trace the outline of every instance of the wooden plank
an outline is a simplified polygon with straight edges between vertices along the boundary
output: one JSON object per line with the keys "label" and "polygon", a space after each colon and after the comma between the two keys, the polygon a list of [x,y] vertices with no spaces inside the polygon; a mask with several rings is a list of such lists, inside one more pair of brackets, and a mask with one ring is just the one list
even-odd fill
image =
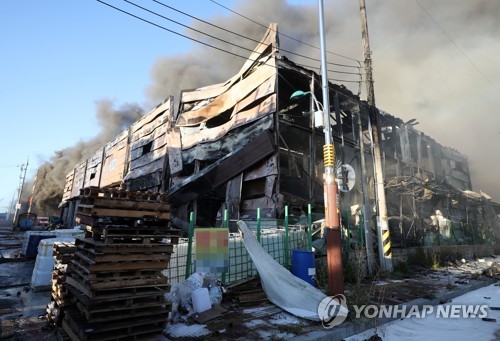
{"label": "wooden plank", "polygon": [[276,111],[276,94],[273,94],[261,102],[255,104],[256,105],[238,113],[233,115],[229,121],[216,127],[208,128],[200,126],[196,132],[191,131],[196,128],[188,127],[189,128],[179,127],[182,134],[182,149],[185,150],[197,145],[201,143],[205,143],[218,140],[224,136],[230,131],[247,124],[260,118]]}
{"label": "wooden plank", "polygon": [[167,130],[166,125],[159,130],[153,135],[146,136],[139,140],[132,143],[130,150],[130,159],[133,160],[143,155],[143,147],[148,144],[151,144],[150,151],[158,150],[165,146],[167,142],[167,138],[166,134]]}
{"label": "wooden plank", "polygon": [[139,261],[117,262],[113,262],[99,263],[92,260],[84,255],[80,252],[75,252],[75,259],[72,260],[72,264],[78,263],[90,272],[115,271],[133,270],[144,269],[166,269],[170,260],[161,260]]}
{"label": "wooden plank", "polygon": [[155,123],[159,125],[163,124],[165,118],[168,119],[169,112],[171,107],[171,98],[166,100],[166,101],[159,105],[132,125],[132,135],[138,136],[137,131],[143,130],[149,132],[153,130],[155,126],[151,127],[150,124]]}
{"label": "wooden plank", "polygon": [[118,244],[107,244],[101,241],[97,241],[90,238],[76,238],[76,244],[79,248],[84,247],[89,251],[89,248],[94,248],[95,252],[98,253],[120,254],[121,253],[127,254],[132,253],[145,253],[152,252],[150,253],[161,252],[171,252],[174,246],[163,243],[141,244],[126,243]]}
{"label": "wooden plank", "polygon": [[222,316],[227,313],[227,309],[219,305],[216,305],[212,307],[212,308],[208,310],[195,315],[194,319],[197,323],[201,324],[205,324],[205,323],[213,320]]}
{"label": "wooden plank", "polygon": [[[187,126],[196,125],[205,122],[234,107],[241,99],[245,97],[253,91],[259,86],[271,77],[275,77],[276,73],[276,69],[266,65],[258,68],[248,76],[234,85],[225,92],[217,97],[207,105],[197,110],[185,112],[179,115],[176,125],[179,126]],[[274,63],[274,59],[272,59],[271,65]]]}
{"label": "wooden plank", "polygon": [[159,260],[163,260],[168,261],[170,258],[170,254],[158,253],[152,254],[106,254],[90,256],[89,254],[89,258],[98,263],[103,262],[134,261],[134,260],[138,261]]}
{"label": "wooden plank", "polygon": [[148,316],[167,316],[168,312],[166,308],[160,306],[141,308],[134,307],[130,309],[119,311],[115,310],[111,310],[103,312],[98,312],[90,311],[86,310],[82,304],[78,303],[76,304],[79,309],[86,317],[88,322],[93,323],[100,322],[104,322],[108,323],[113,321]]}
{"label": "wooden plank", "polygon": [[138,201],[126,200],[107,198],[98,197],[96,198],[81,198],[79,206],[88,205],[98,208],[120,209],[135,210],[169,211],[170,205],[164,202],[156,202]]}
{"label": "wooden plank", "polygon": [[[161,288],[166,291],[171,288],[166,279],[141,279],[131,280],[115,281],[110,283],[104,282],[97,282],[90,286],[83,283],[78,280],[71,276],[68,276],[66,280],[68,285],[72,286],[90,298],[99,297],[109,297],[113,295],[121,294],[128,295],[137,293],[137,291],[150,292],[146,289],[155,288]],[[132,283],[138,283],[135,285]]]}
{"label": "wooden plank", "polygon": [[254,180],[260,178],[266,177],[270,175],[278,175],[278,164],[276,155],[272,155],[272,156],[266,159],[254,167],[246,171],[243,180],[246,181]]}
{"label": "wooden plank", "polygon": [[177,129],[171,129],[167,135],[167,149],[169,165],[171,175],[179,172],[183,170],[183,165],[181,151],[181,132]]}
{"label": "wooden plank", "polygon": [[99,272],[92,273],[87,270],[84,266],[82,266],[77,262],[73,263],[68,273],[77,273],[80,277],[85,278],[87,282],[92,284],[110,281],[130,280],[148,278],[162,276],[162,271],[165,269],[161,269],[145,270],[143,269],[114,272],[101,273]]}
{"label": "wooden plank", "polygon": [[278,29],[276,24],[272,23],[269,27],[264,36],[264,37],[251,54],[249,58],[241,68],[238,73],[226,82],[208,86],[191,91],[184,91],[181,95],[181,101],[184,102],[200,101],[201,100],[215,97],[227,91],[236,81],[240,80],[243,76],[255,63],[268,48],[269,46],[273,46],[272,54],[276,51],[278,42]]}
{"label": "wooden plank", "polygon": [[146,154],[139,158],[133,161],[131,164],[130,170],[124,180],[129,180],[137,178],[157,171],[162,171],[164,162],[167,151],[167,147],[166,146],[159,150],[157,154],[156,152]]}
{"label": "wooden plank", "polygon": [[138,218],[153,217],[159,219],[170,219],[170,212],[150,211],[143,210],[141,211],[136,211],[116,209],[101,208],[95,207],[90,208],[82,207],[78,207],[78,214],[81,214],[91,216],[114,217],[131,218]]}

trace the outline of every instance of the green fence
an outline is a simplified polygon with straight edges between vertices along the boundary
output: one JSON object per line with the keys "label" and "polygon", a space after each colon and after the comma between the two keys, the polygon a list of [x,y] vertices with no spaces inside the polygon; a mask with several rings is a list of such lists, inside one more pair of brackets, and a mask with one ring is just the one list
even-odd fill
{"label": "green fence", "polygon": [[[291,266],[291,255],[293,250],[311,250],[310,223],[306,225],[297,224],[288,226],[288,210],[286,207],[285,214],[285,219],[276,223],[283,223],[274,228],[262,227],[262,222],[260,219],[260,209],[257,213],[257,220],[253,221],[246,221],[265,250],[279,263],[288,268]],[[193,215],[191,214],[189,233],[189,238],[181,238],[178,244],[174,246],[174,251],[171,257],[169,267],[162,273],[169,278],[170,283],[176,283],[184,281],[189,275],[196,271],[193,262],[195,258],[195,251],[196,239],[194,235]],[[230,233],[228,246],[229,256],[229,264],[228,271],[223,274],[217,274],[225,284],[244,279],[257,274],[255,267],[251,259],[246,250],[241,233]],[[227,215],[225,213],[224,226],[228,227]],[[308,218],[308,223],[312,220]]]}

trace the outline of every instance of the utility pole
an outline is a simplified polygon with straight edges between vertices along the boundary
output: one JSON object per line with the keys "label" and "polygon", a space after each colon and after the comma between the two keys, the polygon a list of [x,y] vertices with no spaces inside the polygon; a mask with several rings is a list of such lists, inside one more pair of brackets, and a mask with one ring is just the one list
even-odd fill
{"label": "utility pole", "polygon": [[17,218],[18,218],[19,211],[21,207],[21,201],[26,174],[29,163],[29,157],[28,157],[26,165],[21,165],[20,182],[20,184],[18,192],[18,199],[16,205],[13,221],[13,228],[15,227]]}
{"label": "utility pole", "polygon": [[340,224],[337,206],[337,185],[335,181],[335,172],[334,168],[335,160],[335,149],[332,141],[330,119],[329,86],[329,82],[327,74],[326,49],[324,26],[324,21],[323,0],[318,0],[319,14],[320,47],[321,55],[322,87],[325,143],[323,147],[324,165],[324,194],[325,216],[325,226],[327,250],[327,263],[328,271],[329,295],[343,294],[344,290],[341,239]]}
{"label": "utility pole", "polygon": [[366,254],[368,273],[372,276],[376,267],[373,249],[373,240],[371,226],[371,213],[370,206],[371,208],[370,199],[368,193],[368,179],[366,171],[366,165],[364,141],[363,133],[363,129],[361,117],[361,109],[357,115],[357,121],[359,132],[359,139],[360,159],[362,171],[361,172],[361,181],[363,196],[363,219],[364,231]]}
{"label": "utility pole", "polygon": [[365,0],[359,0],[362,29],[362,39],[364,49],[367,97],[367,101],[369,105],[369,118],[372,131],[372,144],[374,159],[375,192],[377,211],[377,226],[378,248],[380,267],[383,271],[392,271],[392,254],[390,236],[388,223],[384,181],[384,177],[381,159],[381,154],[379,138],[379,122],[378,117],[379,113],[376,107],[373,82],[371,52],[369,42],[368,27],[366,11]]}

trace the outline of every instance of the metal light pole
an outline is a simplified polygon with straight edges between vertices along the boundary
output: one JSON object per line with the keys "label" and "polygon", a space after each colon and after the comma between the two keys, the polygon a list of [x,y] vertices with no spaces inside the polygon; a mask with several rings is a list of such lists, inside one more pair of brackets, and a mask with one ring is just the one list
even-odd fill
{"label": "metal light pole", "polygon": [[328,290],[328,294],[333,296],[344,292],[343,266],[342,263],[342,248],[339,215],[337,208],[337,185],[335,181],[335,152],[332,140],[330,120],[329,85],[327,74],[326,57],[326,48],[324,32],[323,0],[319,0],[319,26],[321,46],[322,91],[323,99],[323,105],[320,104],[312,91],[305,92],[300,90],[295,91],[290,98],[292,100],[300,98],[310,93],[318,111],[322,111],[325,141],[323,148],[324,164],[324,194],[325,216],[325,231],[327,254],[328,280],[329,285]]}
{"label": "metal light pole", "polygon": [[344,293],[344,288],[342,259],[341,238],[339,216],[337,210],[337,186],[335,180],[335,172],[334,168],[335,158],[335,151],[331,135],[329,92],[329,83],[327,73],[326,48],[324,26],[324,21],[323,0],[318,0],[319,14],[319,22],[321,61],[322,85],[324,120],[324,125],[325,145],[323,146],[324,166],[324,194],[325,216],[325,230],[327,249],[327,263],[328,269],[329,295],[334,295]]}

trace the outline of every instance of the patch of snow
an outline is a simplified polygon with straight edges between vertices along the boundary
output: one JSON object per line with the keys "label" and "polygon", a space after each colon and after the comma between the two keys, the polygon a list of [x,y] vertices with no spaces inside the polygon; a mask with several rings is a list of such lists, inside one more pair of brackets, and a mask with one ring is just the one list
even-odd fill
{"label": "patch of snow", "polygon": [[258,307],[249,309],[245,309],[244,308],[243,313],[248,314],[252,314],[256,312],[261,312],[266,310],[270,307],[268,306],[264,306],[266,307]]}
{"label": "patch of snow", "polygon": [[385,281],[376,281],[372,283],[376,286],[380,286],[385,285],[392,283],[397,283],[404,282],[404,280],[389,280]]}
{"label": "patch of snow", "polygon": [[286,325],[299,324],[301,321],[297,318],[287,313],[281,313],[279,314],[274,316],[268,321],[272,324],[275,325]]}
{"label": "patch of snow", "polygon": [[169,336],[174,337],[199,337],[209,335],[210,331],[206,329],[206,325],[202,325],[196,324],[192,325],[188,325],[181,323],[175,324],[168,324],[165,329],[165,331]]}
{"label": "patch of snow", "polygon": [[286,340],[296,336],[295,335],[290,333],[277,331],[278,330],[274,331],[271,332],[267,330],[256,330],[256,331],[262,339],[267,340],[275,339]]}
{"label": "patch of snow", "polygon": [[[376,334],[377,334],[385,341],[413,340],[417,341],[426,340],[448,340],[452,341],[461,340],[491,340],[495,339],[495,333],[498,328],[498,322],[494,323],[485,321],[478,317],[474,318],[450,318],[436,317],[436,314],[430,314],[423,318],[417,318],[413,317],[394,321],[376,328],[370,329],[364,332],[345,339],[347,341],[352,341],[365,340]],[[487,305],[491,307],[496,307],[500,306],[500,286],[491,285],[454,298],[451,304]],[[488,317],[500,321],[500,311],[488,309]]]}
{"label": "patch of snow", "polygon": [[248,322],[245,322],[244,325],[245,326],[249,328],[251,328],[257,326],[268,325],[268,323],[263,320],[259,319],[255,319]]}

